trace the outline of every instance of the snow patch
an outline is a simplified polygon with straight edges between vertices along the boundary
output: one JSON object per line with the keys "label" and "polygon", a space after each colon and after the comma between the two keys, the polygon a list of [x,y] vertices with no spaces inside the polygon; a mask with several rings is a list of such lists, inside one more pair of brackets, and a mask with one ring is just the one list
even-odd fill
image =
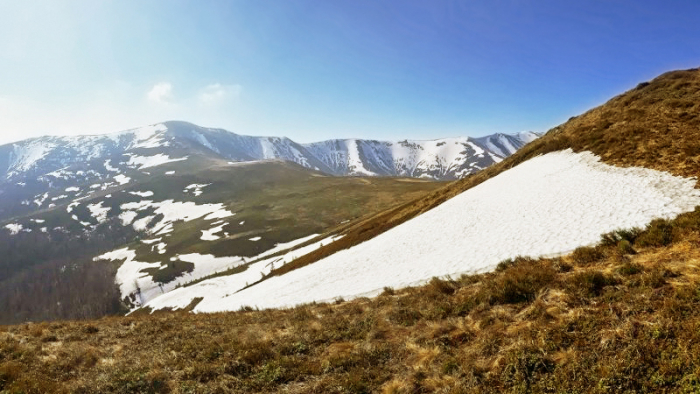
{"label": "snow patch", "polygon": [[[251,258],[231,257],[216,258],[211,255],[200,255],[196,254],[180,255],[178,259],[195,263],[195,272],[211,271],[206,274],[191,275],[200,278],[212,274],[221,270],[230,268],[253,261],[244,271],[235,274],[209,279],[191,286],[179,288],[158,297],[149,302],[148,306],[156,310],[166,307],[177,309],[187,306],[195,297],[203,297],[210,302],[220,302],[245,287],[259,280],[270,273],[273,269],[278,268],[327,244],[343,237],[337,236],[326,238],[314,243],[289,252],[281,256],[268,258],[260,260],[263,256],[268,256],[273,253],[269,250],[260,255]],[[286,244],[300,244],[302,240],[306,240],[310,237],[306,237],[299,240],[293,241]]]}
{"label": "snow patch", "polygon": [[8,224],[5,226],[4,227],[9,230],[10,234],[11,235],[15,235],[19,233],[23,228],[24,227],[20,224],[14,223],[10,223],[12,224]]}
{"label": "snow patch", "polygon": [[161,153],[151,156],[144,156],[132,155],[127,163],[128,166],[135,167],[140,170],[146,168],[154,167],[168,163],[181,161],[189,159],[187,156],[180,158],[171,158],[167,155]]}
{"label": "snow patch", "polygon": [[212,241],[220,239],[220,237],[213,234],[215,234],[223,231],[223,227],[229,224],[227,222],[219,225],[208,230],[201,230],[202,234],[200,238],[201,240],[206,241]]}
{"label": "snow patch", "polygon": [[150,197],[154,195],[155,194],[151,191],[147,191],[143,192],[139,191],[130,191],[127,193],[141,197]]}
{"label": "snow patch", "polygon": [[690,211],[700,204],[700,190],[694,189],[695,180],[643,168],[619,168],[600,163],[599,158],[589,152],[577,153],[568,150],[535,157],[370,240],[282,276],[273,278],[224,298],[205,297],[194,311],[207,312],[238,309],[245,304],[262,308],[283,307],[314,301],[326,301],[341,297],[345,299],[378,294],[386,286],[397,288],[424,283],[434,276],[458,275],[492,270],[500,261],[518,256],[538,257],[567,253],[578,247],[597,244],[601,234],[621,228],[643,227],[655,218],[672,218],[681,213]]}
{"label": "snow patch", "polygon": [[113,178],[119,185],[123,185],[128,184],[131,180],[131,178],[126,176],[122,174],[120,174],[113,177]]}
{"label": "snow patch", "polygon": [[187,193],[188,192],[192,191],[192,192],[194,196],[198,196],[202,194],[202,189],[205,187],[211,185],[209,184],[193,184],[186,186],[183,192]]}

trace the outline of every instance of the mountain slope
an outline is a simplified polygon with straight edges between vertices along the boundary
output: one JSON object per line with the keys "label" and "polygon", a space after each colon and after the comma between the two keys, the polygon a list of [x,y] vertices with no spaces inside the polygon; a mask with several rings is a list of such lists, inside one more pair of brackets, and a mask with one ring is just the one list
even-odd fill
{"label": "mountain slope", "polygon": [[[352,282],[367,284],[368,278],[383,278],[378,272],[390,266],[392,257],[404,262],[419,257],[415,252],[404,255],[400,251],[410,251],[410,235],[422,232],[412,222],[434,216],[431,211],[374,239],[379,234],[411,217],[485,181],[490,185],[507,174],[514,174],[516,164],[524,165],[543,154],[564,149],[589,150],[599,154],[603,161],[647,167],[687,176],[697,174],[698,157],[693,155],[697,146],[696,105],[677,105],[681,102],[697,103],[691,99],[700,92],[697,69],[664,75],[558,127],[509,158],[477,175],[464,179],[418,202],[382,214],[345,232],[343,238],[272,272],[268,279],[227,299],[228,304],[206,299],[196,310],[206,311],[238,309],[241,305],[280,306],[331,299],[335,296],[352,297],[377,292],[384,285],[404,285],[429,279],[433,275],[453,274],[476,269],[494,268],[499,259],[490,259],[488,263],[474,265],[470,261],[482,259],[483,253],[472,256],[444,244],[423,258],[458,259],[452,268],[422,273],[409,266],[410,278],[394,283],[390,279],[378,280],[367,286],[356,286],[344,293],[340,284],[325,288],[315,275],[327,278],[339,269],[337,263],[350,270],[365,260],[371,262],[370,267],[356,271],[369,275],[355,278]],[[534,256],[571,251],[575,247],[588,245],[601,234],[619,227],[643,226],[654,218],[671,218],[700,204],[692,187],[696,181],[676,179],[686,186],[671,186],[662,181],[667,174],[631,169],[623,179],[612,181],[602,190],[595,191],[597,180],[614,179],[615,167],[606,167],[596,171],[596,157],[590,160],[578,155],[574,161],[590,161],[581,172],[587,174],[599,171],[597,176],[578,186],[570,185],[561,190],[534,190],[551,205],[540,207],[545,222],[553,216],[566,219],[568,211],[595,224],[592,237],[562,230],[565,224],[556,225],[544,236],[558,247],[547,251],[518,251],[504,244],[499,251],[502,260],[522,254]],[[488,210],[449,228],[460,235],[455,241],[459,245],[473,233],[488,232],[488,227],[506,225],[520,215],[514,213],[491,224]],[[515,200],[503,199],[492,189],[492,195],[480,198],[501,201],[504,206],[522,204],[521,192],[503,186],[499,188],[506,196],[515,195]],[[478,204],[467,204],[462,207],[455,206],[451,205],[456,210],[437,222],[424,226],[433,229],[450,222],[447,218],[459,215],[459,209],[477,209]],[[553,169],[573,179],[588,179],[579,175],[571,164],[559,163]],[[642,173],[646,174],[638,181],[652,188],[634,192],[624,184]],[[431,249],[440,242],[427,235],[420,235],[412,241],[429,245]],[[652,196],[654,208],[638,206],[647,196]],[[591,194],[585,200],[577,202],[570,193]],[[521,227],[511,237],[520,238],[530,230]],[[543,173],[530,181],[536,185],[540,176],[551,182],[554,178]],[[635,217],[644,211],[642,221],[627,222],[624,218]],[[481,186],[464,194],[473,196],[488,186]],[[573,247],[564,247],[566,236],[573,237]],[[290,276],[290,271],[313,262],[314,266],[304,268]],[[185,289],[178,293],[189,293],[190,301],[199,292]],[[487,223],[487,228],[480,229],[472,223]],[[595,196],[608,196],[606,200],[596,200]],[[333,254],[349,247],[348,253]],[[628,192],[631,200],[620,198]],[[612,222],[596,216],[601,213]],[[155,302],[160,308],[169,304]],[[269,294],[277,294],[273,299],[267,298]],[[496,244],[488,250],[500,249]],[[531,246],[536,239],[525,242]],[[453,251],[444,254],[445,247]],[[691,116],[687,108],[694,109]]]}
{"label": "mountain slope", "polygon": [[[187,159],[143,167],[139,163],[133,168],[114,162],[107,165],[120,166],[126,175],[111,173],[86,180],[69,176],[83,170],[72,167],[64,169],[60,178],[47,177],[8,189],[16,195],[22,192],[27,205],[17,202],[23,211],[6,210],[0,225],[0,299],[5,306],[0,313],[0,322],[16,322],[31,319],[69,318],[96,316],[118,312],[120,300],[127,299],[129,306],[136,306],[179,285],[240,265],[277,246],[300,240],[311,241],[319,235],[347,225],[341,224],[419,196],[440,186],[440,182],[387,178],[331,177],[292,163],[279,160],[237,163],[201,155],[189,149]],[[123,253],[111,263],[93,262],[94,257],[119,249]],[[44,187],[36,199],[32,188]],[[157,157],[143,150],[142,155],[129,157]],[[118,289],[113,290],[116,275]],[[54,308],[58,301],[63,307]]]}
{"label": "mountain slope", "polygon": [[[61,322],[3,327],[0,331],[0,367],[2,390],[21,392],[228,392],[373,392],[396,393],[435,392],[511,393],[592,392],[697,392],[700,363],[700,274],[700,207],[670,220],[654,220],[643,229],[606,233],[598,246],[578,248],[569,255],[537,259],[519,258],[504,261],[492,272],[443,280],[435,278],[423,286],[403,289],[385,288],[378,297],[297,306],[293,308],[206,314],[167,312],[81,322]],[[638,119],[625,116],[631,91],[561,126],[502,163],[417,200],[379,214],[350,227],[344,237],[328,246],[350,245],[428,209],[465,190],[483,190],[505,176],[520,175],[518,164],[528,166],[557,158],[581,159],[584,170],[597,154],[604,163],[592,163],[604,172],[638,175],[653,173],[649,168],[607,168],[612,161],[624,165],[641,164],[678,175],[697,175],[697,106],[685,115],[666,100],[698,100],[700,69],[666,74],[640,88],[653,87],[640,98],[659,105]],[[623,149],[596,141],[623,136],[629,124],[637,128]],[[544,167],[559,182],[577,183],[566,172],[571,164]],[[612,111],[607,128],[588,128],[607,111]],[[577,232],[582,223],[568,223],[553,230]],[[662,155],[648,155],[639,147],[659,146]],[[604,194],[617,187],[613,182],[599,191]],[[547,209],[527,210],[527,214],[547,214]],[[441,226],[440,231],[455,231],[457,225]],[[488,199],[502,199],[500,193],[489,193]],[[596,152],[572,152],[587,146]],[[654,178],[642,187],[654,189]],[[610,213],[636,205],[633,201]],[[584,173],[598,180],[606,175]],[[185,310],[198,306],[196,299]],[[327,253],[327,246],[314,253]],[[686,178],[685,187],[695,182]]]}
{"label": "mountain slope", "polygon": [[452,183],[420,199],[378,214],[347,231],[344,239],[325,248],[280,271],[285,272],[369,239],[435,207],[462,192],[470,189],[536,156],[570,148],[575,152],[589,150],[600,157],[602,162],[623,167],[633,165],[669,172],[674,175],[696,177],[700,176],[700,68],[666,73],[649,82],[640,83],[637,87],[612,99],[605,103],[550,130],[540,138],[530,143],[508,158],[480,172]]}
{"label": "mountain slope", "polygon": [[[249,270],[260,254],[283,245],[306,248],[329,244],[324,240],[362,216],[404,202],[437,188],[440,184],[402,179],[362,179],[327,177],[323,173],[357,174],[363,171],[328,165],[310,152],[323,156],[318,147],[303,146],[285,138],[240,136],[221,129],[207,129],[183,122],[165,123],[99,136],[37,138],[0,147],[0,163],[5,163],[0,178],[0,251],[5,257],[0,267],[0,298],[10,305],[0,317],[5,322],[34,318],[95,316],[116,311],[120,304],[115,299],[126,300],[128,307],[137,307],[178,286],[230,270],[247,272],[253,283],[281,265],[270,264]],[[358,168],[386,166],[386,172],[365,172],[380,175],[403,174],[431,179],[458,176],[494,162],[527,139],[537,138],[533,132],[514,136],[497,135],[478,143],[492,145],[500,154],[489,153],[467,139],[404,143],[402,150],[386,150],[382,159],[376,154],[357,161]],[[89,292],[102,291],[103,298],[70,294],[73,285],[60,285],[88,276],[96,278]],[[23,298],[17,294],[44,294],[51,291],[52,296]],[[389,147],[393,144],[373,141],[359,144]],[[406,158],[412,168],[394,166]],[[116,277],[117,293],[109,282],[109,276]],[[94,258],[112,263],[89,264]],[[51,302],[63,305],[61,309],[51,309]],[[63,291],[49,290],[61,286]]]}
{"label": "mountain slope", "polygon": [[448,138],[429,141],[372,141],[352,139],[344,140],[332,140],[304,145],[312,154],[337,174],[406,176],[445,179],[461,178],[484,168],[514,153],[520,148],[538,137],[536,133],[521,133],[513,135],[497,134],[480,138]]}

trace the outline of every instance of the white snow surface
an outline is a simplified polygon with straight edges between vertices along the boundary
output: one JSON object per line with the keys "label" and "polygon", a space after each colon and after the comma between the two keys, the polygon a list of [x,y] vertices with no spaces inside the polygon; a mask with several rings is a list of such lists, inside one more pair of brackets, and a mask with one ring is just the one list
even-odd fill
{"label": "white snow surface", "polygon": [[113,177],[113,178],[119,185],[123,185],[129,183],[131,179],[131,178],[126,176],[122,174],[120,174]]}
{"label": "white snow surface", "polygon": [[102,202],[87,205],[88,210],[90,211],[92,216],[99,222],[97,223],[102,223],[106,221],[107,215],[111,208],[112,207],[104,207]]}
{"label": "white snow surface", "polygon": [[191,184],[187,186],[186,186],[183,192],[187,192],[191,191],[195,195],[193,196],[198,196],[202,194],[203,193],[202,189],[205,187],[211,185],[209,184]]}
{"label": "white snow surface", "polygon": [[159,153],[152,156],[144,156],[132,155],[127,163],[128,166],[136,167],[140,170],[161,165],[168,163],[181,161],[189,159],[187,156],[179,158],[171,158],[167,155]]}
{"label": "white snow surface", "polygon": [[208,230],[201,230],[202,234],[200,238],[201,240],[206,241],[212,241],[220,239],[220,236],[214,235],[223,231],[223,227],[229,224],[226,222],[219,225]]}
{"label": "white snow surface", "polygon": [[163,218],[158,222],[150,227],[149,232],[157,235],[161,235],[172,231],[174,222],[181,220],[185,222],[200,218],[204,216],[204,220],[209,220],[225,218],[235,214],[225,209],[223,203],[209,204],[203,204],[199,205],[193,202],[176,202],[173,200],[167,200],[159,202],[154,202],[150,200],[143,200],[141,201],[122,204],[120,207],[122,211],[120,215],[123,224],[130,219],[132,220],[136,217],[126,212],[133,212],[142,211],[150,208],[154,209],[153,215],[135,221],[133,224],[135,231],[143,231],[156,215],[162,214]]}
{"label": "white snow surface", "polygon": [[312,235],[284,243],[278,243],[272,248],[264,252],[257,256],[257,258],[262,258],[282,251],[287,250],[316,238],[320,234],[310,234]]}
{"label": "white snow surface", "polygon": [[121,213],[120,212],[119,218],[121,221],[123,226],[126,226],[131,224],[138,215],[138,213],[134,211],[125,211]]}
{"label": "white snow surface", "polygon": [[12,223],[6,225],[5,228],[9,230],[11,235],[15,235],[20,232],[23,228],[22,224]]}
{"label": "white snow surface", "polygon": [[[116,273],[116,281],[120,288],[122,298],[132,295],[136,297],[137,307],[150,301],[170,294],[169,292],[192,288],[198,285],[176,289],[177,286],[243,264],[247,261],[254,261],[259,259],[264,255],[269,255],[269,251],[257,256],[250,258],[235,256],[216,257],[212,255],[195,253],[181,254],[171,258],[171,262],[177,260],[194,263],[193,271],[184,274],[165,284],[159,284],[153,281],[151,276],[140,271],[147,268],[163,267],[160,262],[154,263],[137,262],[135,251],[128,248],[115,250],[96,257],[92,260],[125,260]],[[235,274],[239,287],[235,287],[232,292],[260,279],[261,275],[266,274],[275,267],[287,263],[340,237],[336,237],[323,240],[291,252],[283,256],[267,259],[254,264],[242,273]],[[159,252],[167,246],[158,239],[141,241],[150,245],[161,242],[153,246]],[[299,239],[286,244],[299,244]],[[192,296],[183,306],[187,305],[191,302]],[[186,291],[183,299],[189,296]]]}
{"label": "white snow surface", "polygon": [[103,260],[124,260],[124,262],[117,271],[115,281],[119,285],[122,298],[126,297],[140,289],[137,301],[140,304],[144,303],[154,291],[160,291],[158,286],[147,273],[140,271],[147,268],[159,267],[161,263],[148,263],[136,261],[136,252],[126,247],[121,249],[115,250],[93,258],[94,261]]}
{"label": "white snow surface", "polygon": [[112,161],[108,159],[108,160],[105,161],[104,166],[107,171],[114,172],[119,172],[119,169],[111,166],[110,162]]}
{"label": "white snow surface", "polygon": [[145,192],[137,191],[129,191],[129,194],[135,195],[141,197],[150,197],[154,195],[155,194],[151,191],[143,191]]}
{"label": "white snow surface", "polygon": [[536,157],[477,186],[447,201],[439,206],[368,241],[280,277],[271,278],[259,284],[226,297],[207,297],[195,308],[196,312],[236,310],[245,305],[263,308],[285,307],[308,302],[376,295],[386,286],[397,288],[424,283],[433,277],[492,270],[500,261],[518,256],[546,256],[567,253],[580,246],[597,244],[601,234],[622,228],[642,227],[655,218],[672,218],[683,212],[691,211],[700,204],[700,190],[694,189],[695,180],[644,168],[620,168],[600,163],[599,158],[589,152],[577,153],[567,150]]}
{"label": "white snow surface", "polygon": [[[178,288],[151,300],[147,305],[155,310],[170,307],[176,309],[182,308],[190,304],[195,297],[204,297],[204,301],[215,303],[227,298],[246,286],[259,280],[273,269],[277,268],[332,242],[343,236],[332,236],[277,257],[273,257],[258,261],[248,266],[245,271],[235,274],[208,279],[191,286]],[[271,254],[269,250],[253,258],[228,257],[216,258],[210,255],[203,255],[191,254],[177,256],[181,260],[195,263],[196,272],[198,264],[202,264],[200,270],[210,270],[207,276],[223,269],[231,268],[249,261],[254,261]],[[297,245],[310,238],[305,237],[285,244]],[[201,278],[206,275],[196,275]]]}
{"label": "white snow surface", "polygon": [[45,157],[54,148],[55,144],[44,141],[40,139],[28,140],[25,144],[13,144],[13,149],[10,156],[10,164],[8,167],[15,171],[8,173],[8,178],[15,173],[25,171],[31,168],[39,161]]}

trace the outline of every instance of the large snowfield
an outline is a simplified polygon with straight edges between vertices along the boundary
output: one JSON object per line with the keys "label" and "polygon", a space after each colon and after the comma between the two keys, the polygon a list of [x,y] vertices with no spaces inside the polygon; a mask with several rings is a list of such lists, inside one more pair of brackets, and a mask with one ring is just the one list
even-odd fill
{"label": "large snowfield", "polygon": [[601,234],[622,228],[642,227],[655,218],[671,218],[700,206],[700,190],[694,189],[695,180],[643,168],[620,168],[602,164],[596,156],[587,152],[577,153],[567,150],[536,157],[453,198],[431,210],[366,242],[279,277],[275,277],[236,293],[234,289],[225,290],[226,278],[218,278],[156,298],[151,306],[155,309],[169,306],[182,307],[195,297],[205,297],[194,310],[200,312],[236,310],[244,306],[264,308],[285,307],[308,302],[376,295],[386,286],[397,288],[423,283],[433,277],[492,270],[502,260],[519,256],[537,257],[567,253],[580,246],[597,244]]}

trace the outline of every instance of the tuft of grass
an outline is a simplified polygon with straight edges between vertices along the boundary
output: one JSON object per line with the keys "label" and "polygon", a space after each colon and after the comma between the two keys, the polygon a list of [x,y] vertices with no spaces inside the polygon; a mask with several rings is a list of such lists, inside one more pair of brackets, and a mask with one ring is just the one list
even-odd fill
{"label": "tuft of grass", "polygon": [[616,284],[617,282],[615,278],[598,270],[588,270],[574,274],[568,281],[570,288],[581,293],[585,296],[596,296],[600,295],[605,287]]}
{"label": "tuft of grass", "polygon": [[646,228],[646,230],[636,239],[636,244],[642,247],[656,247],[669,245],[673,239],[673,227],[668,220],[660,219],[655,219]]}
{"label": "tuft of grass", "polygon": [[599,261],[603,259],[605,255],[599,247],[579,247],[574,250],[571,256],[572,259],[575,263],[583,265],[594,263]]}
{"label": "tuft of grass", "polygon": [[617,249],[620,253],[624,255],[627,254],[632,255],[636,254],[636,252],[632,246],[632,244],[627,240],[624,239],[619,241],[617,245]]}
{"label": "tuft of grass", "polygon": [[640,273],[644,270],[642,266],[638,264],[634,263],[627,262],[622,265],[616,269],[616,272],[622,275],[627,276],[635,275]]}
{"label": "tuft of grass", "polygon": [[552,283],[555,277],[555,270],[548,264],[544,264],[532,261],[528,259],[511,265],[507,268],[501,270],[499,275],[494,276],[493,278],[485,283],[478,297],[483,299],[492,305],[503,304],[512,304],[533,301],[541,290]]}

